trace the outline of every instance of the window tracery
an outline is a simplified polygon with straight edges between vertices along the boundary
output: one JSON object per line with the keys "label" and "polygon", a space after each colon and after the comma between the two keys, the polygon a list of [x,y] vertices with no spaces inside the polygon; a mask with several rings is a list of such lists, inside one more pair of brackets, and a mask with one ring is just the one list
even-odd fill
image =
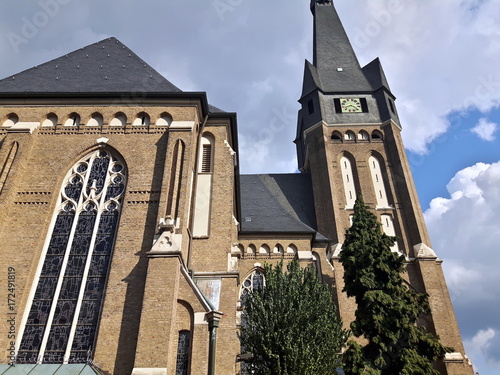
{"label": "window tracery", "polygon": [[[250,294],[255,290],[261,290],[265,288],[265,280],[263,271],[257,267],[253,272],[249,274],[243,282],[240,289],[240,295],[239,304],[244,310],[244,306],[249,294]],[[241,362],[240,369],[240,374],[251,374],[252,370],[251,365],[245,362]],[[240,320],[241,326],[245,324],[245,311],[239,311],[240,316]],[[245,353],[244,347],[241,347],[241,353]]]}
{"label": "window tracery", "polygon": [[101,149],[94,152],[79,161],[67,175],[62,186],[53,224],[49,232],[50,239],[44,251],[41,270],[36,280],[36,288],[27,315],[17,356],[17,363],[85,363],[95,346],[97,324],[101,310],[104,288],[107,276],[121,208],[126,179],[124,164],[109,152]]}
{"label": "window tracery", "polygon": [[241,286],[240,293],[240,302],[243,307],[247,297],[247,296],[255,290],[262,290],[265,286],[265,280],[263,272],[261,269],[255,269],[243,282]]}

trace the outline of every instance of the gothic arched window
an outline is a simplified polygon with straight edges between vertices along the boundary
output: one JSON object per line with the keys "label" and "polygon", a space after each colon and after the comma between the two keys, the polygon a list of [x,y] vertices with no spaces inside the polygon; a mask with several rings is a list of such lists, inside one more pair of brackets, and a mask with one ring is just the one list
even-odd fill
{"label": "gothic arched window", "polygon": [[386,190],[380,162],[378,158],[372,155],[370,157],[368,162],[372,178],[372,181],[375,192],[377,203],[377,208],[386,208],[390,207],[388,200],[387,192]]}
{"label": "gothic arched window", "polygon": [[351,161],[347,156],[343,156],[340,161],[340,166],[343,180],[344,190],[346,198],[346,208],[353,209],[356,199],[356,191],[354,179],[354,174],[352,165]]}
{"label": "gothic arched window", "polygon": [[[393,237],[395,237],[396,233],[393,218],[392,216],[387,214],[383,214],[382,216],[381,214],[381,219],[383,231],[386,235]],[[400,253],[400,252],[397,240],[391,248],[391,251],[398,253]]]}
{"label": "gothic arched window", "polygon": [[[245,316],[244,307],[247,297],[255,290],[261,290],[265,288],[265,280],[263,271],[260,269],[256,269],[250,274],[249,274],[243,282],[240,289],[240,307],[244,310],[238,312],[239,316],[239,320],[241,325],[245,325]],[[253,373],[251,365],[245,362],[241,362],[240,367],[240,374],[243,375],[251,374]],[[245,347],[240,347],[241,353],[245,353]]]}
{"label": "gothic arched window", "polygon": [[257,290],[263,289],[265,285],[265,281],[263,271],[259,269],[256,269],[249,275],[247,277],[244,281],[241,286],[240,293],[240,298],[241,306],[244,306],[245,301],[248,295],[253,292],[253,290]]}
{"label": "gothic arched window", "polygon": [[187,375],[188,373],[190,348],[191,334],[190,330],[179,330],[178,342],[177,355],[176,368],[175,375]]}
{"label": "gothic arched window", "polygon": [[101,311],[104,291],[122,203],[126,180],[125,166],[123,162],[107,150],[100,149],[84,157],[73,166],[64,179],[59,198],[30,297],[29,303],[21,324],[22,339],[17,354],[17,363],[85,363],[91,357],[95,344],[97,325]]}

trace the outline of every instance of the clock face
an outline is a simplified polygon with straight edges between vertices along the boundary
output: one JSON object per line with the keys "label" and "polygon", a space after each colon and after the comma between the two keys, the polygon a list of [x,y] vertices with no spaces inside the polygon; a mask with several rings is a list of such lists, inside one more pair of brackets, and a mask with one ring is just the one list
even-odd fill
{"label": "clock face", "polygon": [[342,113],[361,113],[362,109],[361,102],[359,98],[341,98],[340,101]]}

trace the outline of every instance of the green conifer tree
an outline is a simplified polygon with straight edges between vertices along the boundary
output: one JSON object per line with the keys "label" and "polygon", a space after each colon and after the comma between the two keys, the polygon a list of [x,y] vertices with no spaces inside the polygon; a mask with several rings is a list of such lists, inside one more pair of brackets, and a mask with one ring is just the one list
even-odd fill
{"label": "green conifer tree", "polygon": [[407,285],[402,276],[405,258],[391,250],[396,238],[385,235],[381,229],[381,225],[374,214],[370,212],[359,195],[354,208],[353,224],[347,231],[340,258],[344,268],[345,291],[349,297],[354,297],[357,304],[355,320],[351,325],[352,333],[357,337],[364,337],[368,343],[363,346],[351,340],[343,357],[345,374],[387,375],[440,374],[433,367],[433,362],[444,357],[445,353],[453,349],[442,346],[438,337],[429,332],[422,326],[417,326],[417,321],[429,313],[428,295],[416,292]]}
{"label": "green conifer tree", "polygon": [[252,356],[247,362],[251,367],[251,374],[279,375],[337,375],[336,369],[341,363],[340,351],[346,341],[347,332],[342,329],[342,323],[338,317],[331,288],[319,280],[317,270],[312,265],[303,269],[295,259],[287,266],[288,272],[283,272],[283,262],[273,267],[265,264],[265,287],[249,294],[245,300],[241,328],[239,336],[242,348]]}

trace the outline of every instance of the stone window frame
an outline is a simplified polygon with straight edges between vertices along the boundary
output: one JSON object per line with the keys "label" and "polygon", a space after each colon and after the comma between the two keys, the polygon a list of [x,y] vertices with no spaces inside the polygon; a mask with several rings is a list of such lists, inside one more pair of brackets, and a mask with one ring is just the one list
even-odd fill
{"label": "stone window frame", "polygon": [[[19,330],[19,339],[16,346],[16,362],[21,363],[85,363],[91,358],[97,337],[98,323],[100,318],[116,235],[119,223],[127,179],[126,165],[124,160],[111,150],[100,148],[88,153],[74,164],[67,173],[63,181],[39,263]],[[56,319],[63,315],[62,311],[67,299],[65,295],[78,296],[70,299],[73,310],[66,315],[71,323],[62,325]],[[67,220],[67,231],[61,231],[60,218],[66,216],[74,216]],[[61,346],[57,349],[46,348],[50,338],[52,343],[59,340]],[[89,347],[73,349],[74,344],[79,345],[83,342],[87,342]],[[94,215],[91,226],[86,225],[85,219]],[[83,228],[90,228],[89,232],[82,236]],[[48,267],[54,267],[52,275]],[[86,237],[83,241],[77,236]],[[75,277],[77,270],[82,272]]]}

